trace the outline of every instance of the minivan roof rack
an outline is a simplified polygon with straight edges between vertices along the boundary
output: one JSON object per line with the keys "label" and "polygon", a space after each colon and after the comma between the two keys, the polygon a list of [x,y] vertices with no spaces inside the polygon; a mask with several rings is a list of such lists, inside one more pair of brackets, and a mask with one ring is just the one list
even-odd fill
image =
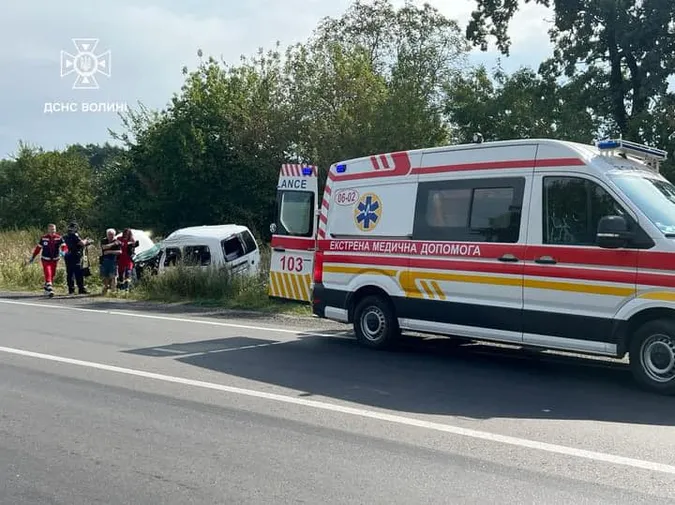
{"label": "minivan roof rack", "polygon": [[600,141],[596,141],[596,146],[602,154],[619,154],[626,157],[630,156],[645,163],[646,165],[657,173],[659,173],[661,162],[667,160],[667,151],[650,147],[646,145],[620,139],[609,139]]}

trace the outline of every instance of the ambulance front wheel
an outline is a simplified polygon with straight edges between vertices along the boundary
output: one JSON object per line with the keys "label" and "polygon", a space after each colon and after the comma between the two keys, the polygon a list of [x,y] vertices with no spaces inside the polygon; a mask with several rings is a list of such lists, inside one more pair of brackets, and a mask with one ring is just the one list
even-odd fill
{"label": "ambulance front wheel", "polygon": [[356,337],[360,344],[370,348],[379,349],[389,348],[400,336],[400,330],[393,306],[389,300],[383,296],[373,295],[364,298],[357,303],[354,313],[354,328]]}
{"label": "ambulance front wheel", "polygon": [[648,389],[665,395],[675,395],[675,321],[668,319],[660,319],[647,322],[636,331],[631,340],[629,353],[630,365],[633,375],[639,384]]}

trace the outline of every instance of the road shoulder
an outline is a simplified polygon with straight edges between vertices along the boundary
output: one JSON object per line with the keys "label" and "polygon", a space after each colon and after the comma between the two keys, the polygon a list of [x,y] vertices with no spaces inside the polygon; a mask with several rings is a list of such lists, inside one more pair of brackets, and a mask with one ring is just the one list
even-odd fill
{"label": "road shoulder", "polygon": [[183,302],[171,303],[122,298],[110,298],[95,294],[89,295],[59,296],[49,299],[42,295],[31,292],[0,291],[0,300],[29,303],[39,303],[90,310],[111,311],[123,311],[162,315],[169,315],[175,317],[194,317],[236,321],[243,321],[260,323],[266,325],[274,325],[310,327],[314,329],[338,330],[343,331],[349,328],[345,325],[312,316],[305,316],[296,314],[274,313],[252,310],[242,310],[200,305],[192,302]]}

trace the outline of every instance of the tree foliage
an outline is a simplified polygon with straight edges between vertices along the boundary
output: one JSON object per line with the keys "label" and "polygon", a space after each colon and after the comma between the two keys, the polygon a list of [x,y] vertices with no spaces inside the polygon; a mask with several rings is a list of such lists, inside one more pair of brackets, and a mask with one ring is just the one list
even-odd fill
{"label": "tree foliage", "polygon": [[48,223],[52,222],[64,225],[66,221],[76,219],[86,223],[94,201],[94,191],[91,167],[87,159],[76,151],[49,151],[22,144],[14,160],[4,161],[0,169],[0,223],[1,227],[24,226],[38,226],[43,227]]}
{"label": "tree foliage", "polygon": [[243,58],[238,66],[229,66],[210,57],[195,71],[187,73],[184,87],[158,115],[143,110],[131,111],[124,119],[124,132],[115,136],[126,144],[129,154],[125,177],[137,182],[136,218],[154,227],[159,215],[167,229],[193,224],[232,221],[245,222],[263,234],[273,216],[276,181],[280,164],[290,161],[312,163],[325,169],[336,161],[377,152],[435,145],[449,141],[449,128],[444,115],[447,83],[459,72],[467,46],[456,23],[445,18],[429,6],[418,8],[408,5],[396,11],[388,1],[378,0],[372,5],[356,2],[340,19],[325,18],[307,42],[282,50],[260,51],[252,58]]}
{"label": "tree foliage", "polygon": [[[605,98],[594,103],[598,116],[607,115],[613,121],[612,129],[637,142],[643,139],[651,121],[655,102],[668,93],[668,77],[675,75],[675,2],[664,0],[544,0],[522,0],[553,8],[555,21],[549,33],[555,48],[552,60],[547,65],[568,78],[587,83],[601,92]],[[475,44],[486,50],[489,37],[495,38],[499,49],[505,54],[509,53],[510,41],[507,32],[509,24],[522,2],[518,0],[476,0],[477,7],[467,28],[467,37]]]}
{"label": "tree foliage", "polygon": [[448,90],[447,110],[457,128],[457,142],[470,142],[474,132],[481,132],[487,141],[520,138],[556,138],[585,143],[591,142],[597,133],[599,126],[593,116],[585,107],[583,99],[584,93],[574,84],[559,86],[553,79],[540,76],[530,69],[521,69],[509,76],[499,69],[491,77],[483,66],[464,75],[458,76],[451,83]]}

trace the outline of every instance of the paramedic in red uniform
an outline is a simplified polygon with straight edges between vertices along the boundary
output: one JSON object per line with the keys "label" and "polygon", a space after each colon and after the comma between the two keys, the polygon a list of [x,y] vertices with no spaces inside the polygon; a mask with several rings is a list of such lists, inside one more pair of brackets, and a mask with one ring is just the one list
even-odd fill
{"label": "paramedic in red uniform", "polygon": [[30,262],[32,264],[40,251],[45,283],[44,288],[46,294],[53,297],[53,282],[60,257],[65,255],[66,247],[64,239],[56,231],[56,226],[53,224],[48,224],[47,233],[41,237],[32,254]]}
{"label": "paramedic in red uniform", "polygon": [[118,259],[118,288],[124,290],[128,289],[132,270],[134,265],[132,260],[135,249],[139,244],[139,242],[134,240],[131,230],[127,227],[123,232],[119,240],[121,244],[121,253]]}

